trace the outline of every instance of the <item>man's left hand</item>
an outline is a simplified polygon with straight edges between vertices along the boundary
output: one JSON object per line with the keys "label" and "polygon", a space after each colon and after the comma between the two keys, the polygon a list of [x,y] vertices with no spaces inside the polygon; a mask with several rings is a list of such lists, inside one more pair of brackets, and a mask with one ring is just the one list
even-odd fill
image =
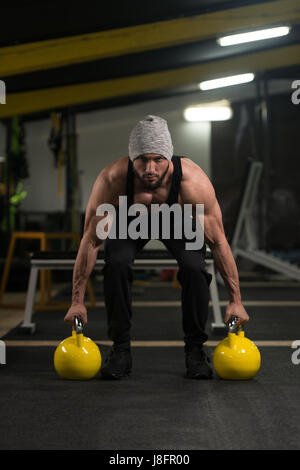
{"label": "man's left hand", "polygon": [[247,313],[242,304],[243,303],[237,302],[230,302],[227,307],[224,321],[227,325],[228,324],[232,316],[238,317],[237,318],[237,326],[239,326],[249,321],[249,317]]}

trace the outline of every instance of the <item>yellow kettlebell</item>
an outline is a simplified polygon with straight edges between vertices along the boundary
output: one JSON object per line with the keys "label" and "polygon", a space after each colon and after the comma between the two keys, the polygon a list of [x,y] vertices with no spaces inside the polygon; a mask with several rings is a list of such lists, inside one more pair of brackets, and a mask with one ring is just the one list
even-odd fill
{"label": "yellow kettlebell", "polygon": [[[232,380],[245,380],[253,378],[256,375],[260,368],[261,362],[261,357],[260,352],[256,345],[249,339],[245,337],[245,334],[241,327],[237,328],[236,323],[237,319],[236,317],[232,317],[229,323],[229,329],[228,336],[221,341],[214,350],[213,357],[213,366],[218,376],[223,379]],[[238,331],[235,333],[236,328]]]}
{"label": "yellow kettlebell", "polygon": [[75,316],[72,335],[61,342],[57,347],[54,354],[54,366],[58,374],[64,379],[81,380],[91,379],[97,374],[101,367],[101,354],[98,346],[89,338],[83,335],[83,326],[81,320]]}

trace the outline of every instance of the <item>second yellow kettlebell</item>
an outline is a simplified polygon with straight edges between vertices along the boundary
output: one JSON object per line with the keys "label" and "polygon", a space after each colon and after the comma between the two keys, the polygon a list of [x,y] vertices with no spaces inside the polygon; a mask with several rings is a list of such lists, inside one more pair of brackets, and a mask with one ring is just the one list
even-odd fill
{"label": "second yellow kettlebell", "polygon": [[256,375],[260,368],[261,362],[261,356],[259,350],[253,341],[245,337],[245,333],[240,327],[236,334],[234,331],[235,327],[236,318],[234,317],[229,324],[229,329],[228,336],[221,341],[214,350],[213,357],[213,366],[218,376],[223,379],[232,380],[245,380],[253,378]]}
{"label": "second yellow kettlebell", "polygon": [[75,317],[72,335],[61,342],[56,349],[54,355],[54,366],[57,372],[62,378],[76,380],[85,380],[93,378],[97,374],[101,367],[101,354],[98,346],[89,338],[84,336],[82,330],[82,325],[81,320]]}

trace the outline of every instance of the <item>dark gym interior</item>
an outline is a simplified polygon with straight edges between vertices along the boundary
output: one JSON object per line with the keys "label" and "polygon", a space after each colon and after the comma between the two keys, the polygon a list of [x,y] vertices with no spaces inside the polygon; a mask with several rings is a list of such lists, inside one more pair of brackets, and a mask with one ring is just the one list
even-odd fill
{"label": "dark gym interior", "polygon": [[[80,4],[54,0],[50,2],[25,1],[1,4],[0,61],[0,450],[88,450],[111,451],[173,451],[256,450],[300,450],[300,193],[299,189],[300,67],[300,3],[296,0],[240,1],[230,0],[114,1],[107,4],[90,0]],[[212,380],[190,380],[186,379],[181,310],[182,289],[177,278],[178,268],[158,240],[150,240],[133,271],[131,344],[133,363],[132,375],[123,380],[102,380],[99,372],[90,380],[66,380],[54,368],[54,354],[60,342],[72,334],[72,326],[63,321],[72,301],[74,262],[83,236],[87,204],[97,176],[107,165],[128,155],[128,139],[133,126],[147,115],[159,116],[167,121],[174,145],[174,154],[192,159],[211,180],[221,211],[225,235],[236,263],[242,302],[250,320],[242,325],[245,336],[257,346],[261,359],[259,370],[250,380],[225,380],[214,371]],[[101,247],[98,265],[92,270],[84,297],[89,319],[82,332],[98,345],[103,365],[113,343],[108,335]],[[216,260],[207,245],[207,267],[213,273],[206,330],[208,338],[204,347],[212,365],[216,346],[229,334],[224,320],[229,295]],[[221,47],[220,38],[240,33],[257,32],[271,28],[287,28],[283,35]],[[190,108],[207,110],[215,106],[230,110],[230,117],[221,121],[218,116],[190,121],[185,111]],[[250,81],[204,90],[201,82],[253,73]]]}

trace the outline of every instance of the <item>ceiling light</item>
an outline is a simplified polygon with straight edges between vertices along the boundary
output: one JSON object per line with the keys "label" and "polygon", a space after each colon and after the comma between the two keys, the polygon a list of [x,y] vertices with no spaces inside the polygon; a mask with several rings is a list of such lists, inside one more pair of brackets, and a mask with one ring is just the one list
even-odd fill
{"label": "ceiling light", "polygon": [[208,90],[234,85],[245,83],[252,81],[254,78],[254,74],[252,73],[245,73],[247,74],[243,74],[225,77],[222,78],[205,81],[200,83],[199,86],[201,90]]}
{"label": "ceiling light", "polygon": [[276,27],[260,30],[230,35],[217,39],[217,43],[221,46],[229,46],[249,42],[268,39],[272,38],[279,37],[286,35],[290,32],[290,27],[286,26],[282,26],[280,27]]}
{"label": "ceiling light", "polygon": [[185,109],[184,112],[184,116],[185,120],[189,122],[212,121],[220,121],[229,120],[232,116],[232,109],[227,101],[222,101],[220,102],[211,103],[205,104],[192,106]]}

